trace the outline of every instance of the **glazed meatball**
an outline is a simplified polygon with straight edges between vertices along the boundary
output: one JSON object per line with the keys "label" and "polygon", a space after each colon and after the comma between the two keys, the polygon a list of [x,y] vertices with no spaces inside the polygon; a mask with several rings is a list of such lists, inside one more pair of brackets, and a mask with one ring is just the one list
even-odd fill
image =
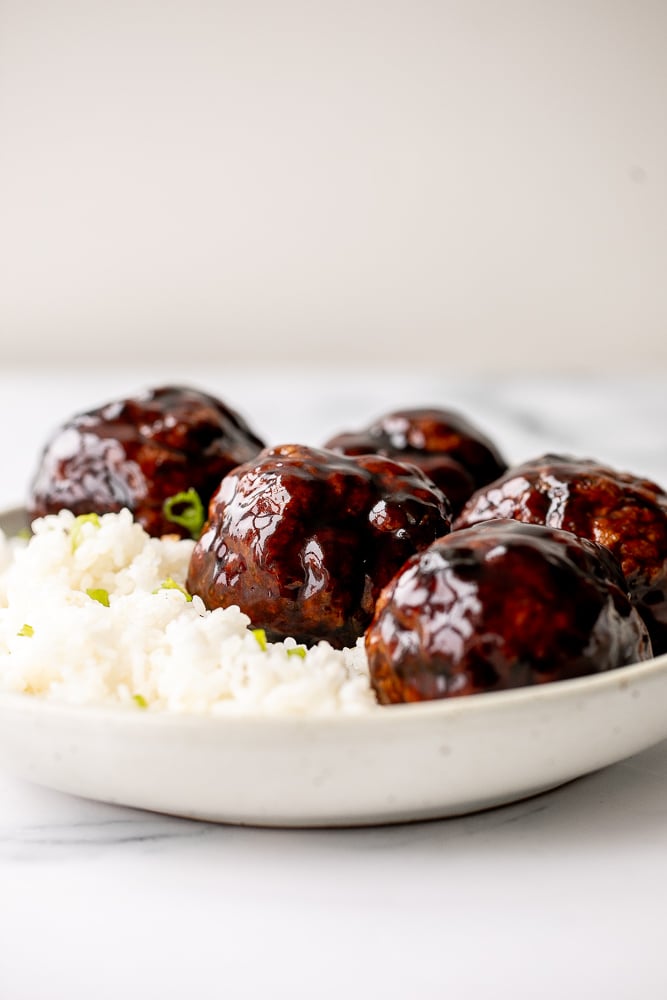
{"label": "glazed meatball", "polygon": [[32,518],[70,508],[75,514],[117,512],[126,506],[151,536],[173,533],[189,537],[190,529],[173,521],[164,508],[165,500],[194,489],[205,506],[222,478],[231,468],[255,456],[264,445],[239,415],[212,396],[188,388],[168,386],[147,391],[138,397],[119,400],[73,417],[56,432],[45,448],[31,490],[28,506]]}
{"label": "glazed meatball", "polygon": [[667,494],[654,483],[598,464],[591,460],[551,455],[545,456],[510,470],[501,478],[475,494],[467,503],[456,523],[458,529],[493,518],[502,517],[564,529],[607,546],[618,559],[625,574],[632,599],[648,626],[655,655],[667,652]]}
{"label": "glazed meatball", "polygon": [[376,456],[353,458],[291,444],[262,452],[258,458],[230,472],[210,503],[209,521],[192,555],[187,583],[188,591],[201,597],[208,609],[236,604],[273,640],[290,636],[309,644],[325,639],[338,648],[353,644],[370,622],[378,593],[408,558],[450,530],[449,504],[443,494],[416,468]]}
{"label": "glazed meatball", "polygon": [[475,490],[501,475],[507,468],[506,463],[491,440],[459,414],[447,410],[433,409],[408,409],[387,414],[360,431],[340,434],[330,439],[325,446],[342,454],[357,455],[372,453],[379,454],[416,465],[424,471],[445,493],[450,501],[453,510],[456,514]]}
{"label": "glazed meatball", "polygon": [[500,520],[450,534],[411,559],[382,593],[365,640],[372,683],[381,704],[453,697],[572,678],[617,667],[651,657],[651,648],[645,624],[628,599],[622,570],[608,549],[564,531]]}

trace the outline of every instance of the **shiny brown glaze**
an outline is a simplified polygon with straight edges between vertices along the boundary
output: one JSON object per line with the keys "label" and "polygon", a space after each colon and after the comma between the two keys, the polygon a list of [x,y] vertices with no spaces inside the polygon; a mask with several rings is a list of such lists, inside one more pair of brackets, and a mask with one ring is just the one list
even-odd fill
{"label": "shiny brown glaze", "polygon": [[667,652],[667,494],[653,482],[616,471],[592,461],[554,455],[546,455],[508,471],[503,477],[472,496],[454,525],[459,529],[493,518],[507,518],[564,529],[608,547],[617,558],[626,576],[631,597],[648,626],[655,655]]}
{"label": "shiny brown glaze", "polygon": [[134,398],[124,399],[75,416],[60,428],[47,444],[32,486],[28,505],[31,516],[35,517],[68,509],[77,514],[116,512],[126,506],[151,535],[174,533],[187,537],[188,531],[163,517],[163,504],[166,499],[191,488],[197,491],[205,506],[225,474],[232,468],[257,454],[264,445],[239,415],[212,396],[189,388],[168,386],[151,390]]}
{"label": "shiny brown glaze", "polygon": [[607,549],[563,531],[511,521],[498,520],[450,534],[410,560],[380,596],[366,640],[372,684],[381,703],[439,699],[555,681],[603,671],[651,657],[651,645],[644,622],[629,601],[621,568]]}
{"label": "shiny brown glaze", "polygon": [[492,441],[465,418],[453,411],[433,409],[406,409],[387,414],[359,432],[343,433],[331,438],[325,446],[342,454],[357,455],[372,453],[379,454],[416,465],[424,471],[447,495],[456,514],[475,490],[501,475],[508,466]]}
{"label": "shiny brown glaze", "polygon": [[210,503],[209,521],[192,555],[187,583],[188,591],[201,597],[208,609],[236,604],[273,640],[291,636],[309,644],[324,639],[337,647],[353,644],[370,622],[379,591],[410,556],[450,530],[449,504],[443,494],[417,469],[377,456],[347,457],[294,444],[264,451],[257,459],[231,471]]}

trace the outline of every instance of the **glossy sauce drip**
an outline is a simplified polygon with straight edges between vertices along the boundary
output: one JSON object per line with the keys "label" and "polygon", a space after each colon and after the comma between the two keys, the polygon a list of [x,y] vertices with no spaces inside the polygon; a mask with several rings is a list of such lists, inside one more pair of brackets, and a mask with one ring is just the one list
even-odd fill
{"label": "glossy sauce drip", "polygon": [[606,549],[568,533],[511,521],[496,521],[451,534],[412,559],[382,594],[366,639],[372,682],[381,703],[436,699],[486,692],[582,676],[648,658],[652,654],[646,627],[626,596],[624,578],[616,561]]}
{"label": "glossy sauce drip", "polygon": [[594,461],[553,455],[547,455],[509,470],[505,475],[473,495],[455,522],[455,528],[460,529],[498,517],[561,528],[606,546],[618,560],[626,577],[631,598],[647,623],[656,655],[667,651],[667,494],[655,483],[600,465]]}
{"label": "glossy sauce drip", "polygon": [[189,591],[200,596],[208,608],[238,604],[256,626],[264,628],[271,639],[293,636],[306,644],[325,639],[337,647],[352,645],[370,621],[378,594],[407,558],[450,530],[449,506],[443,494],[416,469],[376,456],[351,458],[292,444],[263,452],[257,459],[230,472],[210,504],[209,523],[193,553],[187,583]]}
{"label": "glossy sauce drip", "polygon": [[360,431],[339,434],[328,441],[326,447],[343,454],[356,455],[375,453],[413,464],[422,469],[448,497],[456,514],[476,489],[501,475],[508,466],[491,440],[461,415],[447,410],[423,408],[397,411],[386,415]]}
{"label": "glossy sauce drip", "polygon": [[135,398],[118,401],[73,417],[54,435],[44,451],[31,491],[28,510],[34,518],[66,508],[77,514],[116,512],[126,506],[151,535],[175,533],[186,536],[188,531],[164,517],[163,503],[168,498],[194,487],[205,505],[222,478],[230,469],[254,456],[264,446],[239,415],[212,396],[187,388],[163,386]]}

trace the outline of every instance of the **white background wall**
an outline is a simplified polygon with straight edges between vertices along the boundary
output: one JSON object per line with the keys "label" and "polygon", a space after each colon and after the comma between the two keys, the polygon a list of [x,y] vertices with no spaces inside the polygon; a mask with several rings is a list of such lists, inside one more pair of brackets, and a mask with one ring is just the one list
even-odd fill
{"label": "white background wall", "polygon": [[161,358],[363,362],[380,357],[387,363],[461,371],[534,370],[584,371],[667,370],[667,3],[662,0],[342,0],[326,3],[291,0],[164,0],[0,0],[0,361],[34,363],[35,359]]}

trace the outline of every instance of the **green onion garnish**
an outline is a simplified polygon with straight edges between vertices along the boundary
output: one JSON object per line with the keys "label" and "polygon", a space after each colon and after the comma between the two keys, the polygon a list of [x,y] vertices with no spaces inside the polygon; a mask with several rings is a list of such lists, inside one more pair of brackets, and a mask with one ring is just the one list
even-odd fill
{"label": "green onion garnish", "polygon": [[267,651],[268,647],[266,633],[263,628],[252,629],[251,631],[259,646],[262,651]]}
{"label": "green onion garnish", "polygon": [[84,524],[89,523],[93,524],[98,529],[101,524],[99,515],[96,513],[90,513],[77,516],[70,532],[71,544],[71,549],[72,553],[78,548],[82,541],[82,529]]}
{"label": "green onion garnish", "polygon": [[104,606],[109,608],[109,594],[107,590],[101,588],[97,589],[86,589],[86,594],[92,599]]}
{"label": "green onion garnish", "polygon": [[301,658],[305,658],[306,654],[306,649],[302,646],[296,646],[298,647],[288,648],[287,651],[287,656],[297,656]]}
{"label": "green onion garnish", "polygon": [[21,630],[16,634],[19,636],[32,637],[34,634],[34,628],[30,625],[26,623],[22,626]]}
{"label": "green onion garnish", "polygon": [[15,537],[22,540],[29,540],[33,536],[29,528],[25,528],[18,531]]}
{"label": "green onion garnish", "polygon": [[166,520],[183,527],[189,532],[193,539],[198,539],[205,521],[205,511],[200,497],[195,489],[191,488],[184,492],[180,492],[166,499],[163,504],[163,513]]}
{"label": "green onion garnish", "polygon": [[188,593],[186,589],[180,585],[172,578],[168,576],[160,585],[157,589],[153,591],[153,594],[157,594],[161,590],[176,590],[183,594],[188,602],[192,602],[192,595]]}
{"label": "green onion garnish", "polygon": [[140,708],[144,709],[148,708],[148,703],[144,696],[138,693],[133,695],[133,700]]}

